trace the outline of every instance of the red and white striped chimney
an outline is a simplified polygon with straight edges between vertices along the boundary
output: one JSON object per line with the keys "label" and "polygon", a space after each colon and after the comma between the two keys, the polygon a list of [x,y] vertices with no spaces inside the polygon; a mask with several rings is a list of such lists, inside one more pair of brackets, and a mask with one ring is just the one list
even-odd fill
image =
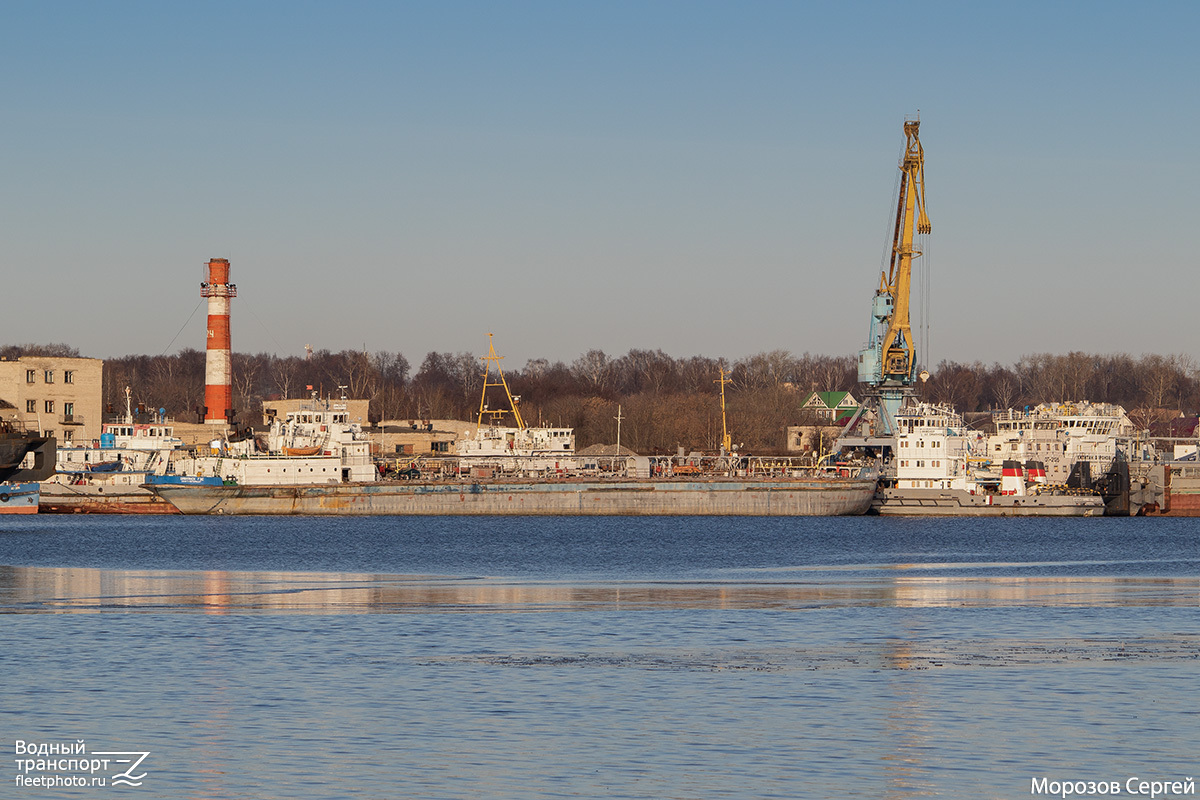
{"label": "red and white striped chimney", "polygon": [[205,401],[205,422],[213,425],[230,423],[233,415],[232,390],[230,320],[230,299],[236,296],[236,286],[229,282],[229,261],[225,259],[211,259],[208,263],[208,281],[201,284],[201,295],[208,298],[208,314]]}

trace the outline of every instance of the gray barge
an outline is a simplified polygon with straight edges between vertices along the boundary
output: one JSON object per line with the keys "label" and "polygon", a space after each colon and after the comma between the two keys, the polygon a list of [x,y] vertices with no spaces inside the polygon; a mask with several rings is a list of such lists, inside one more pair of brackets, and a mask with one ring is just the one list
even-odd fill
{"label": "gray barge", "polygon": [[870,508],[877,484],[874,475],[854,478],[820,476],[772,479],[716,478],[705,480],[633,479],[458,482],[336,483],[320,485],[227,486],[168,484],[146,486],[185,514],[286,515],[634,515],[824,516],[864,514]]}

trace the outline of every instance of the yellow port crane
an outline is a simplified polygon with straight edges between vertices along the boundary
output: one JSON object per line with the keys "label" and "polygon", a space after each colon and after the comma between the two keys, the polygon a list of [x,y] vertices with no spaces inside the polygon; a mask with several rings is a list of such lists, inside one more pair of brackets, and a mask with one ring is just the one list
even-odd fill
{"label": "yellow port crane", "polygon": [[931,227],[925,209],[924,156],[919,137],[920,120],[905,120],[906,145],[900,162],[901,178],[889,266],[883,273],[872,306],[871,333],[867,347],[859,352],[858,379],[877,393],[884,411],[883,420],[885,431],[890,433],[891,421],[905,396],[911,392],[917,366],[917,350],[910,324],[910,294],[912,261],[922,254],[913,247],[914,234],[929,234]]}

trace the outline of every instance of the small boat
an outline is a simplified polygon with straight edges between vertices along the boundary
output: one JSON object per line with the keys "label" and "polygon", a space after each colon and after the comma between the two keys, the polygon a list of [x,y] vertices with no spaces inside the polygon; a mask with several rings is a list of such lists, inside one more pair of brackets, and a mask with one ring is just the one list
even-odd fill
{"label": "small boat", "polygon": [[281,450],[285,456],[294,457],[305,457],[318,455],[322,449],[321,445],[311,447],[285,447]]}

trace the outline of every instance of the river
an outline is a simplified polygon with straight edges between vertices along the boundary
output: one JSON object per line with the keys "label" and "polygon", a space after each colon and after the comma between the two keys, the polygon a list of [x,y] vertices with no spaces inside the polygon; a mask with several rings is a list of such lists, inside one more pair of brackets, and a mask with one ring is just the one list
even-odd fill
{"label": "river", "polygon": [[[371,798],[618,798],[1029,797],[1033,780],[1099,782],[1180,781],[1197,775],[1196,731],[1200,729],[1200,536],[1188,519],[564,518],[450,518],[46,517],[4,518],[0,530],[0,720],[8,742],[2,797]],[[132,773],[140,786],[111,786],[131,757],[86,775],[106,785],[54,786],[73,771],[20,751],[40,745],[81,746],[89,753],[146,753]]]}

